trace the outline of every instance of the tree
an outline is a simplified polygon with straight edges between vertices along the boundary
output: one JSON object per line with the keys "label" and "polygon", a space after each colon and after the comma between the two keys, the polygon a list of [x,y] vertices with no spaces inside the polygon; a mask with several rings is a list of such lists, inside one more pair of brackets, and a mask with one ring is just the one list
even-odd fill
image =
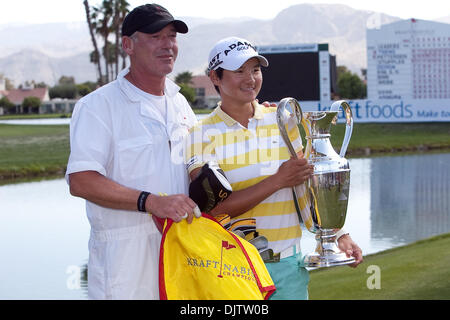
{"label": "tree", "polygon": [[123,57],[122,58],[122,69],[126,68],[125,67],[126,53],[122,49],[120,44],[121,38],[121,27],[126,15],[129,11],[129,3],[125,0],[116,0],[115,3],[114,8],[113,29],[115,33],[115,72],[117,77],[118,72],[119,56]]}
{"label": "tree", "polygon": [[102,52],[104,58],[105,68],[105,83],[109,83],[109,66],[110,62],[109,57],[108,42],[109,44],[108,38],[111,31],[111,22],[113,13],[112,0],[103,0],[100,6],[96,7],[92,7],[94,12],[92,17],[95,19],[94,23],[96,31],[103,39],[104,44]]}
{"label": "tree", "polygon": [[42,81],[37,83],[33,81],[34,83],[34,87],[37,88],[46,88],[49,86],[44,82]]}
{"label": "tree", "polygon": [[85,84],[78,84],[76,85],[78,94],[83,97],[91,92],[92,92],[90,88]]}
{"label": "tree", "polygon": [[93,54],[91,52],[90,58],[92,63],[94,63],[97,65],[98,79],[99,84],[101,85],[102,73],[102,71],[100,61],[100,56],[99,52],[95,35],[95,31],[93,21],[92,23],[91,16],[90,7],[88,1],[89,0],[84,0],[83,2],[85,9],[87,22],[91,37],[94,49]]}
{"label": "tree", "polygon": [[195,89],[186,84],[182,84],[179,84],[180,88],[180,92],[186,99],[190,104],[193,104],[195,102],[196,96]]}
{"label": "tree", "polygon": [[338,77],[344,73],[349,72],[350,72],[347,68],[346,66],[337,66],[337,78],[340,78]]}
{"label": "tree", "polygon": [[16,113],[18,113],[18,107],[13,103],[5,96],[1,98],[0,99],[0,107],[3,107],[6,111],[6,112],[11,114]]}
{"label": "tree", "polygon": [[358,75],[351,73],[347,68],[343,66],[338,66],[338,74],[337,85],[338,89],[337,92],[340,97],[346,99],[361,99],[366,97],[367,86],[361,79]]}
{"label": "tree", "polygon": [[[125,63],[126,55],[121,48],[120,43],[121,38],[120,35],[121,26],[125,17],[128,12],[129,3],[125,0],[103,0],[99,6],[89,6],[88,0],[84,0],[86,15],[92,41],[94,46],[94,50],[90,55],[90,62],[97,64],[98,80],[99,84],[102,85],[114,79],[118,73],[119,57],[122,57],[123,62],[122,67],[125,68]],[[100,54],[97,44],[96,35],[100,36],[103,43],[103,47]],[[111,42],[110,35],[114,35],[114,42]],[[101,66],[103,61],[105,69],[104,74]]]}
{"label": "tree", "polygon": [[117,54],[115,45],[109,41],[108,41],[107,45],[106,50],[108,50],[108,56],[107,54],[108,59],[107,61],[110,66],[109,70],[109,74],[108,76],[110,80],[113,80],[115,78],[116,78],[118,71],[118,66],[115,68],[112,67],[116,65],[116,62],[118,58],[116,55]]}
{"label": "tree", "polygon": [[196,98],[196,96],[195,89],[191,87],[192,73],[188,71],[180,73],[175,77],[175,81],[180,87],[180,92],[186,99],[191,104],[195,102]]}
{"label": "tree", "polygon": [[63,85],[73,85],[75,84],[75,80],[73,76],[64,76],[64,75],[60,77],[58,81],[58,84]]}
{"label": "tree", "polygon": [[95,83],[89,81],[79,84],[76,85],[78,94],[81,96],[84,96],[88,94],[96,89],[96,83]]}
{"label": "tree", "polygon": [[50,99],[58,98],[67,99],[74,99],[77,97],[78,89],[77,91],[77,86],[74,84],[59,84],[49,89],[49,95]]}
{"label": "tree", "polygon": [[192,76],[192,72],[186,71],[181,73],[180,73],[176,76],[175,81],[178,84],[185,84],[189,85],[191,83],[193,75]]}
{"label": "tree", "polygon": [[15,104],[11,102],[10,101],[5,95],[4,97],[0,98],[0,107],[2,107],[7,110],[8,113],[12,113],[10,112],[15,108]]}
{"label": "tree", "polygon": [[30,96],[25,98],[22,103],[22,107],[25,109],[32,110],[32,112],[37,113],[38,113],[40,105],[41,105],[41,100],[37,97]]}

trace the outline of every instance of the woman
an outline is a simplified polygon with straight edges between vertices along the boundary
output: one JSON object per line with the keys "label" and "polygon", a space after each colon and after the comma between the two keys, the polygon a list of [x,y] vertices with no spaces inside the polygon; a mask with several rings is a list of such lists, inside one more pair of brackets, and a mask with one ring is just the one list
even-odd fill
{"label": "woman", "polygon": [[[219,41],[210,52],[208,70],[209,76],[221,98],[217,108],[190,131],[187,150],[188,170],[192,181],[196,178],[202,166],[208,162],[217,163],[224,172],[233,189],[233,193],[209,212],[213,216],[226,213],[234,220],[244,218],[256,219],[256,233],[267,238],[270,246],[280,262],[265,262],[277,289],[270,299],[307,299],[308,271],[303,267],[300,247],[301,229],[292,198],[291,187],[304,183],[313,174],[313,167],[303,158],[301,140],[298,129],[293,122],[288,125],[288,133],[299,158],[291,158],[280,134],[276,120],[276,108],[262,106],[255,100],[262,86],[262,76],[261,67],[268,67],[268,61],[257,53],[255,49],[247,40],[235,37],[231,37]],[[357,261],[355,265],[363,261],[358,253],[359,247],[346,235],[339,239],[341,249],[355,250]]]}

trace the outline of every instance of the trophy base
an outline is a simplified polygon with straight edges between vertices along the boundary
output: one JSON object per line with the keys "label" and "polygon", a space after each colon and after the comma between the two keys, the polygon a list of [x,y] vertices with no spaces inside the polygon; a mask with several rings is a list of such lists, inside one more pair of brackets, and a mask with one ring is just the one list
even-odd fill
{"label": "trophy base", "polygon": [[305,267],[317,268],[324,267],[330,267],[351,264],[355,262],[354,257],[348,257],[344,252],[340,251],[336,244],[336,236],[334,230],[326,229],[319,229],[316,233],[317,246],[315,252],[310,254],[307,254],[304,259],[304,263]]}
{"label": "trophy base", "polygon": [[340,252],[338,253],[329,254],[325,255],[321,255],[318,253],[314,253],[306,255],[304,259],[304,263],[305,267],[317,268],[324,267],[330,267],[344,265],[354,263],[355,259],[352,257],[347,257],[345,253]]}

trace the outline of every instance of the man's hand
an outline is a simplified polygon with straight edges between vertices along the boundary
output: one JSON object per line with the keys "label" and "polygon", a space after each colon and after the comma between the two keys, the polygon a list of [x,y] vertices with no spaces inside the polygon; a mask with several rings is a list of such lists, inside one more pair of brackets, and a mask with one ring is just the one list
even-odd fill
{"label": "man's hand", "polygon": [[339,249],[346,253],[347,257],[351,257],[352,255],[355,259],[355,261],[353,264],[349,264],[350,267],[356,268],[359,264],[363,262],[362,250],[359,247],[352,239],[348,234],[340,237],[338,241],[338,245]]}
{"label": "man's hand", "polygon": [[195,202],[187,196],[183,194],[172,195],[168,196],[159,196],[152,194],[147,198],[146,205],[146,210],[151,213],[160,218],[167,218],[171,219],[175,222],[180,222],[181,220],[186,218],[188,223],[191,223],[193,219],[193,216],[199,217],[199,210]]}
{"label": "man's hand", "polygon": [[[83,171],[71,174],[69,175],[70,193],[74,196],[80,197],[92,202],[103,207],[122,210],[137,211],[136,201],[141,191],[123,186],[115,182],[95,171]],[[161,218],[169,218],[177,222],[186,216],[190,224],[193,218],[192,212],[196,209],[198,218],[201,214],[195,202],[185,195],[159,196],[151,194],[147,198],[145,206],[146,212],[150,212]]]}

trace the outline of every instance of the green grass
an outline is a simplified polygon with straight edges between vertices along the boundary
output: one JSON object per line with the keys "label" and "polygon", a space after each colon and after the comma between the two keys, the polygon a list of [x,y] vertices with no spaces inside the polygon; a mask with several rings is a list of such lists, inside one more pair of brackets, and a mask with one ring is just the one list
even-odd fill
{"label": "green grass", "polygon": [[[450,233],[412,243],[408,245],[388,250],[377,254],[366,256],[363,263],[355,269],[345,266],[317,269],[310,272],[309,296],[311,300],[323,300],[327,299],[338,300],[368,299],[379,300],[408,300],[412,299],[425,300],[433,300],[450,299],[450,256],[449,252],[450,242]],[[368,289],[367,284],[369,277],[374,275],[373,271],[368,273],[368,266],[379,266],[381,289]],[[373,283],[370,278],[369,283]]]}
{"label": "green grass", "polygon": [[[348,155],[359,154],[366,154],[369,150],[365,149],[370,148],[370,153],[412,151],[450,148],[450,127],[449,123],[430,122],[432,123],[379,123],[355,124],[353,130],[348,150]],[[344,135],[345,127],[343,124],[339,124],[331,129],[331,142],[334,148],[340,149]]]}
{"label": "green grass", "polygon": [[0,124],[0,179],[10,179],[23,177],[42,176],[50,174],[63,174],[65,170],[69,154],[69,125],[12,125]]}
{"label": "green grass", "polygon": [[70,118],[72,114],[68,113],[54,113],[50,114],[20,114],[4,115],[0,116],[0,120],[9,120],[28,119],[43,119],[64,118]]}
{"label": "green grass", "polygon": [[212,109],[193,109],[194,113],[197,114],[208,114],[212,112],[214,110]]}

